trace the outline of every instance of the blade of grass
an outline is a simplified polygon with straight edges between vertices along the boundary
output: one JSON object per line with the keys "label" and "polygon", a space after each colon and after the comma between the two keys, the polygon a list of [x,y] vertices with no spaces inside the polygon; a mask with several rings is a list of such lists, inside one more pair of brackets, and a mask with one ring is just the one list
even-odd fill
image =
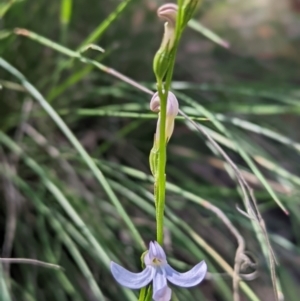
{"label": "blade of grass", "polygon": [[[276,259],[268,237],[267,232],[264,221],[262,218],[257,206],[253,193],[249,186],[246,188],[249,189],[250,198],[253,204],[251,204],[248,197],[245,197],[245,191],[243,191],[244,187],[241,186],[239,190],[241,194],[245,207],[247,211],[247,217],[250,218],[257,237],[265,257],[268,259],[273,286],[276,299],[278,301],[282,293],[279,288],[281,287],[280,283],[277,284],[278,280],[275,269]],[[230,175],[235,178],[236,176],[236,171],[233,176],[232,171],[232,165],[229,166],[227,159],[226,165],[231,171]],[[204,132],[207,137],[211,137],[208,130],[204,130],[203,125],[202,127]],[[235,147],[237,147],[237,143],[235,143]],[[267,183],[270,187],[272,186]],[[233,142],[231,140],[229,143]]]}
{"label": "blade of grass", "polygon": [[5,276],[2,265],[0,262],[0,288],[1,300],[6,301],[12,301],[8,288],[6,281]]}
{"label": "blade of grass", "polygon": [[[125,0],[120,3],[112,13],[96,27],[92,33],[83,41],[77,49],[78,52],[83,48],[89,44],[93,43],[101,38],[101,37],[109,27],[122,13],[125,10],[132,0]],[[66,33],[66,27],[63,22],[69,19],[71,15],[71,10],[72,0],[60,0],[64,2],[62,2],[61,16],[63,40],[61,41],[65,41]],[[54,73],[52,80],[53,89],[49,91],[49,95],[55,94],[55,88],[58,81],[60,77],[61,72],[71,64],[71,60],[67,60],[62,63]],[[64,44],[66,43],[61,43]]]}
{"label": "blade of grass", "polygon": [[94,60],[89,59],[80,54],[80,53],[67,48],[46,38],[26,29],[17,28],[14,31],[15,34],[24,36],[29,38],[37,42],[55,50],[63,54],[72,58],[78,58],[81,62],[85,63],[90,64],[103,71],[104,72],[109,74],[125,82],[130,85],[134,86],[143,91],[152,94],[150,90],[144,87],[133,80],[127,77],[113,69],[106,66]]}
{"label": "blade of grass", "polygon": [[229,48],[230,46],[230,44],[226,41],[220,37],[215,33],[201,24],[197,21],[193,19],[188,22],[188,26],[195,31],[200,33],[207,38],[217,44],[225,48]]}
{"label": "blade of grass", "polygon": [[8,1],[5,1],[5,3],[0,3],[0,19],[4,17],[4,16],[9,10],[10,9],[14,6],[13,5],[19,2],[24,1],[22,0],[12,0]]}
{"label": "blade of grass", "polygon": [[61,43],[65,45],[67,43],[67,39],[68,29],[72,14],[72,10],[73,2],[72,0],[61,0],[60,20],[61,28]]}
{"label": "blade of grass", "polygon": [[[83,301],[82,297],[76,289],[71,281],[64,272],[60,271],[56,271],[56,275],[60,284],[59,290],[57,290],[56,294],[58,300],[62,299],[63,301],[67,301],[68,296],[77,301]],[[47,261],[54,262],[58,262],[58,256],[54,253],[50,239],[49,234],[46,230],[45,223],[45,219],[43,215],[38,215],[36,221],[37,228],[41,230],[38,232],[38,236],[45,250],[44,253]],[[37,287],[33,289],[38,290]]]}
{"label": "blade of grass", "polygon": [[230,133],[223,125],[223,124],[218,121],[213,114],[201,105],[196,102],[191,98],[181,93],[176,94],[181,97],[185,102],[191,105],[203,115],[209,119],[216,127],[220,131],[226,135],[235,145],[237,151],[241,156],[247,164],[252,171],[257,177],[261,182],[269,193],[272,198],[285,213],[288,214],[287,210],[281,202],[278,197],[274,191],[268,183],[263,175],[256,166],[251,158],[244,149],[240,147],[238,143],[236,143],[234,137]]}
{"label": "blade of grass", "polygon": [[34,99],[38,101],[39,103],[52,119],[64,134],[73,146],[78,152],[95,177],[99,182],[110,199],[115,206],[120,215],[130,230],[138,246],[140,246],[141,250],[145,250],[146,248],[142,238],[127,213],[109,185],[106,179],[103,174],[95,164],[84,148],[82,146],[78,140],[59,116],[56,112],[43,97],[34,86],[30,84],[22,74],[16,69],[0,57],[0,65],[10,73],[15,76],[28,91]]}
{"label": "blade of grass", "polygon": [[[96,251],[99,255],[99,257],[106,268],[109,269],[110,263],[110,259],[107,254],[83,221],[77,213],[70,204],[64,195],[59,189],[48,177],[43,169],[31,158],[26,155],[19,146],[14,143],[10,138],[0,131],[0,142],[10,149],[11,151],[20,156],[27,166],[31,168],[41,179],[43,183],[52,194],[68,215],[76,225],[78,229],[80,229],[91,245]],[[135,299],[133,292],[129,290],[122,288],[128,299],[134,301]]]}
{"label": "blade of grass", "polygon": [[226,93],[246,96],[253,97],[258,97],[266,99],[275,100],[287,104],[297,106],[299,107],[299,99],[296,98],[285,93],[272,92],[270,91],[274,91],[274,87],[270,87],[269,90],[263,89],[259,87],[254,87],[240,86],[232,87],[223,85],[205,84],[207,83],[199,84],[193,84],[186,82],[173,82],[171,87],[177,90],[186,89],[198,89],[202,91],[217,92],[222,92]]}
{"label": "blade of grass", "polygon": [[[54,211],[46,206],[43,201],[39,198],[35,191],[33,191],[27,183],[19,177],[15,175],[11,172],[6,172],[0,163],[0,173],[5,173],[5,176],[14,181],[14,182],[25,194],[31,201],[38,210],[39,214],[44,215],[57,234],[60,238],[63,244],[65,244],[68,250],[73,257],[76,263],[89,284],[91,288],[98,300],[105,300],[94,278],[79,251],[65,230],[65,224],[60,222],[65,219]],[[94,258],[96,255],[97,261],[103,262],[101,255],[94,251],[94,246],[92,249],[88,242],[82,237],[81,240],[84,240],[84,245],[86,245],[86,250],[92,252]],[[117,259],[114,255],[111,259],[115,260]],[[72,290],[68,289],[66,290],[73,294]],[[73,228],[73,232],[78,231]],[[76,237],[81,234],[76,233]],[[56,259],[52,256],[54,260]]]}
{"label": "blade of grass", "polygon": [[91,43],[94,43],[95,41],[100,39],[104,33],[115,20],[117,19],[133,0],[123,0],[116,8],[105,20],[100,23],[98,27],[96,27],[94,31],[83,41],[79,47],[79,49]]}
{"label": "blade of grass", "polygon": [[104,296],[102,292],[98,286],[90,270],[84,260],[79,251],[73,242],[64,230],[64,229],[55,217],[55,213],[46,206],[44,205],[42,200],[40,200],[36,194],[24,181],[17,177],[16,177],[15,181],[22,190],[25,191],[29,198],[34,204],[37,209],[38,209],[39,213],[46,216],[50,224],[60,238],[62,243],[65,245],[77,264],[83,275],[86,279],[95,297],[99,300],[105,300]]}

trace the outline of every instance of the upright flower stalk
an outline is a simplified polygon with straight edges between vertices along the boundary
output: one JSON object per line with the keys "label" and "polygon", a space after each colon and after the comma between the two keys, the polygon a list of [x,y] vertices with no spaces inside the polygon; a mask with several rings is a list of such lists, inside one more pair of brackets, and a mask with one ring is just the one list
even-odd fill
{"label": "upright flower stalk", "polygon": [[157,129],[154,140],[154,145],[150,155],[150,163],[151,161],[151,156],[155,155],[155,172],[153,175],[155,180],[154,187],[154,194],[156,209],[156,216],[157,240],[159,244],[163,245],[164,217],[166,174],[165,176],[166,156],[166,145],[168,140],[166,138],[167,108],[167,102],[169,86],[162,82],[167,77],[172,78],[168,76],[174,65],[174,59],[176,51],[178,36],[176,36],[176,26],[178,18],[178,5],[171,3],[167,3],[159,8],[157,12],[158,17],[166,21],[164,25],[164,34],[161,45],[154,57],[153,64],[153,69],[156,77],[157,85],[157,93],[153,96],[158,99],[159,107],[159,116],[157,125]]}
{"label": "upright flower stalk", "polygon": [[[181,35],[188,21],[196,7],[195,2],[199,0],[178,0],[179,6],[173,3],[168,3],[161,6],[157,11],[158,17],[166,21],[164,25],[164,34],[161,45],[154,57],[153,64],[153,69],[156,77],[157,85],[157,93],[155,93],[155,97],[159,98],[160,109],[156,132],[153,147],[150,153],[150,165],[152,173],[155,179],[154,190],[154,195],[156,208],[157,238],[158,243],[163,244],[164,214],[166,178],[165,170],[166,164],[166,146],[169,139],[166,134],[170,128],[168,121],[172,118],[168,118],[167,106],[169,95],[174,95],[177,103],[177,111],[178,109],[178,103],[174,94],[169,94],[175,61],[178,45]],[[175,127],[173,121],[171,126]]]}
{"label": "upright flower stalk", "polygon": [[179,107],[178,101],[176,97],[170,90],[178,44],[182,33],[185,27],[192,16],[200,0],[178,0],[178,5],[171,3],[164,4],[157,11],[158,17],[166,21],[164,25],[164,35],[160,47],[154,57],[153,62],[153,70],[156,77],[157,87],[157,91],[153,96],[150,102],[150,109],[154,112],[158,113],[158,117],[153,146],[150,153],[149,159],[150,167],[154,180],[154,195],[156,211],[156,241],[150,243],[149,250],[142,254],[142,266],[146,268],[140,273],[133,273],[113,262],[111,264],[111,271],[115,279],[122,285],[132,289],[141,289],[139,299],[139,301],[148,301],[152,298],[155,301],[171,301],[171,290],[167,284],[168,281],[178,286],[185,287],[189,287],[197,285],[204,279],[207,269],[206,263],[203,261],[194,266],[191,270],[185,273],[180,273],[176,271],[168,264],[165,253],[162,247],[164,238],[164,216],[166,181],[166,147],[173,133],[175,119],[178,113]]}
{"label": "upright flower stalk", "polygon": [[163,242],[164,209],[165,201],[165,176],[166,154],[166,145],[172,135],[174,128],[174,122],[179,110],[178,100],[172,92],[168,92],[166,104],[164,108],[166,112],[162,112],[162,108],[161,99],[157,91],[153,96],[150,102],[150,109],[155,112],[159,112],[159,115],[157,123],[156,132],[154,136],[154,143],[149,158],[150,168],[155,180],[154,187],[154,196],[156,208],[157,234],[157,240],[161,245]]}
{"label": "upright flower stalk", "polygon": [[178,45],[183,31],[199,3],[199,0],[178,0],[178,5],[171,3],[163,4],[157,11],[158,17],[166,21],[164,25],[164,34],[161,45],[154,57],[153,64],[153,69],[156,77],[157,85],[157,91],[153,96],[150,103],[150,108],[156,107],[157,112],[159,106],[159,114],[153,147],[150,153],[150,167],[155,180],[154,187],[154,196],[156,208],[156,214],[157,242],[161,245],[163,244],[165,199],[166,181],[166,146],[173,132],[174,126],[174,120],[178,113],[178,102],[175,95],[169,91],[171,84]]}

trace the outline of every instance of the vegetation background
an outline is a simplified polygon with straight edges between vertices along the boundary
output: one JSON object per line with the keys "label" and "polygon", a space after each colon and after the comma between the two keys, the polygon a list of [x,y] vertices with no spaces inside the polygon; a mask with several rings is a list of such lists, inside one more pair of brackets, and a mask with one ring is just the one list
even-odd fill
{"label": "vegetation background", "polygon": [[[157,117],[148,111],[150,96],[115,76],[115,70],[149,88],[155,90],[152,60],[162,38],[163,27],[155,11],[165,1],[151,0],[89,0],[83,1],[1,0],[0,5],[0,167],[0,233],[1,257],[34,259],[60,265],[63,270],[36,265],[3,262],[0,272],[0,300],[38,301],[136,300],[135,293],[116,284],[108,269],[110,259],[120,262],[127,268],[137,272],[140,268],[140,237],[147,243],[155,237],[155,223],[152,191],[153,185],[148,162]],[[279,291],[290,301],[299,301],[300,257],[300,208],[299,204],[300,166],[299,120],[300,106],[300,3],[296,0],[273,1],[269,0],[205,0],[184,35],[179,48],[173,84],[182,110],[200,122],[238,166],[245,179],[254,190],[260,212],[265,221],[271,243],[278,260],[277,272]],[[190,126],[189,122],[179,119],[176,123],[175,132],[168,146],[167,178],[168,182],[165,247],[171,264],[183,271],[204,258],[208,262],[209,272],[204,283],[193,289],[174,288],[178,300],[232,301],[232,270],[237,243],[218,216],[208,208],[210,203],[220,209],[243,236],[248,254],[255,264],[242,267],[241,274],[247,284],[240,289],[241,300],[274,301],[266,244],[254,222],[240,212],[247,211],[233,174],[209,142]],[[87,49],[80,58],[78,50],[92,43],[104,48],[104,53],[96,49]],[[231,44],[228,49],[213,41],[218,36]],[[278,204],[282,204],[290,214],[285,214]],[[218,35],[203,31],[204,27]],[[19,28],[35,32],[38,36]]]}

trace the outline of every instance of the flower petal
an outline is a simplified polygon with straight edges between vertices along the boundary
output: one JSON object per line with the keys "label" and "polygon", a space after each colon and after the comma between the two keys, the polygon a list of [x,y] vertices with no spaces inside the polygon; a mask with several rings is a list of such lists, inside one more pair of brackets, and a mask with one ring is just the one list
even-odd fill
{"label": "flower petal", "polygon": [[167,116],[166,123],[166,129],[165,127],[166,135],[165,133],[167,142],[169,141],[173,133],[174,129],[174,119],[172,117],[168,118]]}
{"label": "flower petal", "polygon": [[113,276],[117,282],[126,287],[133,289],[139,289],[146,286],[153,278],[154,273],[155,271],[153,267],[149,266],[146,267],[142,272],[138,273],[133,273],[129,271],[121,266],[113,262],[111,262],[110,266]]}
{"label": "flower petal", "polygon": [[196,285],[200,283],[204,278],[206,274],[207,270],[207,266],[205,262],[206,261],[202,261],[199,263],[190,270],[189,271],[184,273],[180,273],[175,270],[169,265],[168,264],[164,267],[166,274],[167,279],[172,283],[178,286],[185,287],[191,287]]}
{"label": "flower petal", "polygon": [[153,300],[158,301],[170,301],[171,299],[171,290],[167,285],[167,279],[166,279],[164,271],[160,268],[156,268],[156,273],[154,274],[153,283]]}
{"label": "flower petal", "polygon": [[149,253],[149,258],[152,259],[156,258],[162,260],[166,260],[166,255],[162,247],[155,241],[154,242],[150,242]]}
{"label": "flower petal", "polygon": [[172,92],[168,92],[167,103],[167,111],[166,116],[171,118],[172,117],[173,119],[178,115],[179,107],[178,101],[176,97]]}

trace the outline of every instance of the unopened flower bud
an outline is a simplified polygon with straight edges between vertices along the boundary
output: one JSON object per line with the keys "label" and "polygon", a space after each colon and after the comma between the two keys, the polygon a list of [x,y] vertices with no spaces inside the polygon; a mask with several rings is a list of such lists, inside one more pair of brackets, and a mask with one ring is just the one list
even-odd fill
{"label": "unopened flower bud", "polygon": [[[175,118],[178,114],[179,106],[178,101],[176,97],[173,93],[169,91],[168,93],[167,102],[166,116],[169,117]],[[150,110],[157,113],[160,111],[160,100],[159,93],[157,92],[153,94],[153,95],[150,102]]]}
{"label": "unopened flower bud", "polygon": [[172,3],[168,3],[163,5],[158,8],[157,13],[158,17],[168,22],[170,26],[171,26],[175,27],[178,8],[178,7],[176,4]]}
{"label": "unopened flower bud", "polygon": [[197,7],[202,1],[200,0],[185,0],[183,4],[183,13],[181,27],[184,28],[188,22],[192,17],[195,12]]}
{"label": "unopened flower bud", "polygon": [[172,3],[168,3],[163,5],[158,9],[157,13],[160,18],[167,21],[164,26],[164,34],[163,39],[161,45],[154,58],[153,65],[153,69],[156,77],[162,81],[169,67],[171,61],[172,55],[172,49],[174,45],[175,39],[176,18],[178,9],[177,5]]}
{"label": "unopened flower bud", "polygon": [[[166,117],[165,134],[166,142],[168,142],[172,135],[174,128],[174,121],[176,117],[178,114],[179,106],[178,101],[176,97],[172,92],[168,92],[167,102],[166,113]],[[158,92],[156,92],[153,96],[150,102],[150,109],[154,112],[159,112],[160,110],[160,100]],[[155,143],[158,149],[159,141],[160,118],[159,116],[157,123],[157,125],[155,137]]]}

